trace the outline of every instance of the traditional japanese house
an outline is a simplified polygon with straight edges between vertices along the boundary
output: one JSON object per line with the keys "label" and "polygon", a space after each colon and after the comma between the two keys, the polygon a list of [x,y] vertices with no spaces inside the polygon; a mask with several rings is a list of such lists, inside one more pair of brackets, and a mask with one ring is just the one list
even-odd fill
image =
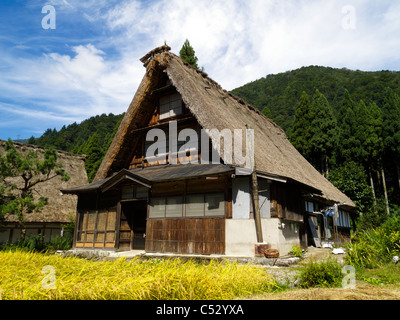
{"label": "traditional japanese house", "polygon": [[[351,225],[347,223],[354,214],[355,204],[337,189],[305,160],[288,140],[283,130],[250,105],[223,89],[203,72],[186,64],[177,56],[170,52],[168,45],[154,49],[141,59],[146,69],[144,77],[122,121],[114,139],[98,171],[93,183],[76,188],[62,190],[63,193],[78,194],[78,201],[74,248],[101,248],[111,250],[143,249],[149,252],[191,254],[255,256],[261,244],[280,250],[281,254],[286,254],[294,244],[305,246],[313,243],[318,221],[316,212],[339,203],[340,213],[346,218],[341,229],[348,233]],[[229,138],[246,147],[246,151],[254,154],[250,167],[239,161],[238,152],[228,148],[232,143]],[[227,138],[220,133],[228,133]],[[177,145],[172,145],[175,138]]]}

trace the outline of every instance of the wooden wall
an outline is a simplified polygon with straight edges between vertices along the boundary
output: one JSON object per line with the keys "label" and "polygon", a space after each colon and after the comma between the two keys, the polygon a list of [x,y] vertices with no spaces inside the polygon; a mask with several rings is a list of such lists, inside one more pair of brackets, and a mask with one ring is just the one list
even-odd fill
{"label": "wooden wall", "polygon": [[287,220],[291,221],[304,222],[304,201],[302,197],[300,188],[298,186],[290,184],[276,183],[277,182],[271,184],[271,218],[276,217]]}
{"label": "wooden wall", "polygon": [[146,252],[174,253],[185,254],[225,254],[225,218],[200,218],[198,219],[177,219],[147,220],[146,248]]}

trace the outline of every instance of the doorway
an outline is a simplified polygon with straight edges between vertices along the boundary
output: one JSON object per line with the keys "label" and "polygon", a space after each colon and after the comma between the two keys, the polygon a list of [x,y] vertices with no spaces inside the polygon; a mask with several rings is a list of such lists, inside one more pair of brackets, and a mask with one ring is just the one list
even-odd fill
{"label": "doorway", "polygon": [[145,248],[146,221],[147,217],[147,201],[139,200],[141,201],[136,200],[132,201],[127,201],[121,202],[121,211],[119,231],[119,239],[118,249],[119,251],[140,250],[144,250]]}

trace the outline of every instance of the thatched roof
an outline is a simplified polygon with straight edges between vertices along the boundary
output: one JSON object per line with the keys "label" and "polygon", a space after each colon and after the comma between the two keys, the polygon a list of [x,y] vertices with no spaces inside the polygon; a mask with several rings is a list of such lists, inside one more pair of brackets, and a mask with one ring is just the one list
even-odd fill
{"label": "thatched roof", "polygon": [[[70,177],[69,181],[61,181],[60,177],[54,178],[46,182],[36,185],[34,194],[38,197],[42,196],[48,198],[48,204],[42,209],[40,213],[34,213],[26,215],[25,222],[60,222],[64,223],[69,221],[69,216],[75,217],[77,202],[77,196],[73,195],[62,195],[59,189],[66,189],[89,183],[84,165],[86,156],[73,154],[61,151],[57,151],[58,158],[58,162],[63,164],[63,167]],[[17,151],[21,153],[31,151],[38,152],[40,157],[44,152],[44,148],[39,146],[18,143],[14,142]],[[0,156],[5,154],[4,146],[5,141],[0,139]],[[6,222],[16,222],[17,220],[15,216],[6,216]],[[20,180],[21,184],[23,179],[14,179],[15,183]]]}
{"label": "thatched roof", "polygon": [[[177,56],[170,52],[168,45],[155,49],[141,59],[146,68],[146,73],[123,119],[115,137],[97,173],[95,181],[103,179],[129,165],[132,150],[137,142],[132,131],[148,123],[155,104],[156,95],[152,93],[159,85],[163,75],[166,73],[173,85],[181,95],[183,100],[202,128],[222,130],[226,128],[231,130],[238,129],[254,129],[255,159],[257,172],[288,178],[321,191],[323,198],[331,202],[344,203],[351,208],[355,206],[351,200],[336,188],[311,165],[294,147],[289,141],[284,131],[259,111],[241,99],[223,89],[203,72],[186,64]],[[211,136],[213,145],[217,146],[221,143]],[[224,156],[222,152],[221,157],[224,161]]]}

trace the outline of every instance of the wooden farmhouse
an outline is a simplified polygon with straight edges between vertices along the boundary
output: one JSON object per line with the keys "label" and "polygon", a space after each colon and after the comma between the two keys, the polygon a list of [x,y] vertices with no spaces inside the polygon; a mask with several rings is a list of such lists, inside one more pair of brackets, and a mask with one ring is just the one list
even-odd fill
{"label": "wooden farmhouse", "polygon": [[[350,235],[351,220],[355,213],[355,204],[311,166],[290,143],[283,130],[250,105],[223,89],[204,73],[186,64],[177,56],[170,52],[168,45],[154,49],[141,59],[146,69],[144,77],[122,121],[114,139],[98,171],[94,183],[61,191],[66,194],[78,194],[78,200],[74,248],[117,250],[121,251],[139,249],[152,253],[201,254],[206,255],[257,256],[261,246],[278,249],[283,256],[295,245],[317,245],[326,238],[342,238]],[[323,213],[330,208],[336,209],[333,218]],[[240,156],[250,158],[251,165],[238,160]],[[231,145],[242,146],[245,150],[240,153]]]}
{"label": "wooden farmhouse", "polygon": [[[34,188],[34,197],[44,197],[48,198],[48,204],[42,208],[40,212],[35,212],[25,215],[24,220],[25,220],[26,236],[33,236],[38,234],[42,234],[46,242],[57,236],[62,235],[63,225],[74,220],[78,197],[74,195],[63,195],[60,191],[61,188],[70,188],[89,183],[85,168],[85,161],[86,157],[82,155],[77,155],[57,150],[58,162],[62,164],[64,169],[68,174],[70,178],[68,181],[62,181],[60,176],[56,177],[38,185]],[[0,243],[9,242],[14,242],[20,239],[21,235],[21,227],[15,215],[6,215],[4,221],[0,221]],[[39,146],[14,142],[17,152],[22,153],[31,152],[37,152],[40,158],[44,153],[44,148]],[[4,149],[5,141],[0,139],[0,155],[4,155],[5,151]],[[13,178],[15,184],[20,185],[24,184],[22,178]],[[41,178],[40,176],[35,178]]]}

